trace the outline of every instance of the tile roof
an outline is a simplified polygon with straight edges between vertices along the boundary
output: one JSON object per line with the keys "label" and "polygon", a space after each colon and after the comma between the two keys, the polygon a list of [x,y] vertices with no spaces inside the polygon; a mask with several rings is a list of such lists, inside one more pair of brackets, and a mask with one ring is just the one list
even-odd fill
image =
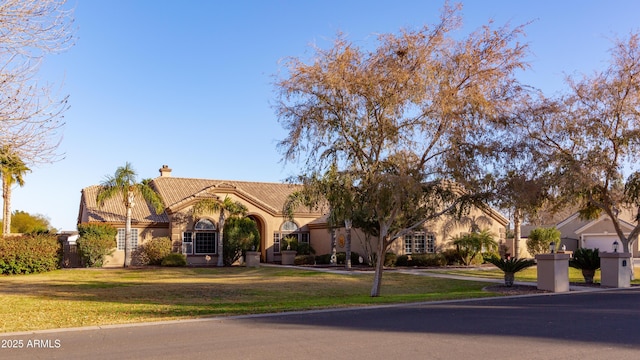
{"label": "tile roof", "polygon": [[[121,196],[115,196],[105,201],[104,206],[98,206],[96,199],[100,186],[94,185],[83,189],[81,201],[87,212],[89,222],[109,222],[124,223],[126,219],[126,209],[123,203]],[[168,216],[164,213],[158,215],[152,207],[140,196],[136,196],[134,201],[135,205],[132,210],[132,221],[138,223],[169,223]]]}
{"label": "tile roof", "polygon": [[[170,177],[159,177],[153,180],[153,184],[163,199],[164,203],[169,209],[178,208],[183,204],[196,198],[208,197],[212,196],[211,193],[235,193],[249,201],[253,201],[257,205],[262,207],[275,213],[281,213],[288,196],[294,191],[300,188],[300,186],[280,183],[251,182],[243,181],[216,180]],[[299,209],[303,212],[310,212],[307,210]]]}
{"label": "tile roof", "polygon": [[[160,195],[169,212],[179,210],[193,200],[216,196],[221,197],[220,194],[233,193],[246,200],[274,214],[280,214],[289,195],[301,186],[292,184],[221,180],[170,177],[160,177],[153,179],[152,185]],[[119,196],[106,201],[103,207],[97,207],[96,196],[99,189],[98,184],[83,189],[82,194],[83,205],[87,210],[90,221],[124,222],[126,210]],[[135,203],[140,205],[134,206],[132,218],[139,222],[161,222],[168,223],[169,219],[166,213],[157,215],[152,207],[148,206],[142,198],[136,198]],[[302,214],[318,214],[318,212],[301,207],[296,212]]]}

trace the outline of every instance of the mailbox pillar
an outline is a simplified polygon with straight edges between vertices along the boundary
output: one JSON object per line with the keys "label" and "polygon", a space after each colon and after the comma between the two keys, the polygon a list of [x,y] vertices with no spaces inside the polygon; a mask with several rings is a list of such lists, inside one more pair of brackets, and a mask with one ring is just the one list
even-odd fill
{"label": "mailbox pillar", "polygon": [[539,254],[535,256],[537,263],[537,288],[543,290],[557,292],[568,292],[570,288],[569,286],[568,267],[570,255],[562,253],[552,253],[550,254]]}
{"label": "mailbox pillar", "polygon": [[634,268],[630,261],[631,257],[631,253],[607,252],[599,253],[601,261],[601,286],[610,287],[623,288],[630,287],[630,280],[631,276],[630,272]]}

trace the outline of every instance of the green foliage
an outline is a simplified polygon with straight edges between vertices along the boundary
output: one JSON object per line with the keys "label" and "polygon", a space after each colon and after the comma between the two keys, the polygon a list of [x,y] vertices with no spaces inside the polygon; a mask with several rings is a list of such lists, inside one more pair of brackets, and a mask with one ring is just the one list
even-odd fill
{"label": "green foliage", "polygon": [[[336,255],[336,260],[337,264],[342,265],[346,264],[346,252],[337,252]],[[351,256],[350,256],[352,265],[353,264],[359,264],[359,259],[360,255],[356,252],[351,251]]]}
{"label": "green foliage", "polygon": [[146,242],[140,246],[139,251],[138,257],[141,264],[146,265],[160,265],[163,259],[164,258],[171,253],[172,248],[172,244],[171,240],[167,237],[161,237],[157,238],[154,238]]}
{"label": "green foliage", "polygon": [[55,233],[56,229],[52,228],[49,221],[45,216],[38,214],[32,215],[23,211],[17,210],[13,212],[11,219],[11,232],[14,233],[28,234],[39,233],[45,233],[50,232]]}
{"label": "green foliage", "polygon": [[292,251],[297,251],[298,247],[298,241],[297,237],[293,236],[288,236],[282,239],[281,240],[281,251],[291,250]]}
{"label": "green foliage", "polygon": [[498,247],[498,243],[493,238],[493,236],[487,229],[480,232],[474,232],[454,237],[451,242],[455,247],[458,253],[459,259],[463,265],[467,266],[477,261],[477,256],[484,252],[490,252],[497,251]]}
{"label": "green foliage", "polygon": [[526,242],[527,248],[531,255],[535,255],[549,252],[549,246],[553,241],[556,245],[556,249],[559,249],[561,238],[561,232],[554,227],[546,228],[541,227],[532,230]]}
{"label": "green foliage", "polygon": [[234,263],[247,251],[259,251],[260,243],[260,236],[259,231],[255,222],[249,218],[243,217],[229,217],[225,222],[223,236],[223,265],[230,266]]}
{"label": "green foliage", "polygon": [[396,266],[421,267],[441,267],[447,265],[447,261],[446,257],[442,254],[438,253],[428,254],[420,254],[404,255],[398,256],[396,262]]}
{"label": "green foliage", "polygon": [[577,269],[586,270],[596,270],[600,268],[601,264],[600,265],[599,249],[579,248],[574,252],[572,257],[569,262],[569,266]]}
{"label": "green foliage", "polygon": [[314,265],[315,263],[315,256],[313,255],[299,255],[295,257],[294,262],[295,265]]}
{"label": "green foliage", "polygon": [[29,235],[5,237],[0,242],[0,273],[5,274],[27,274],[50,271],[59,267],[60,261],[62,254],[62,247],[56,236],[47,234],[41,234],[37,235]]}
{"label": "green foliage", "polygon": [[91,223],[89,224],[79,224],[77,228],[78,228],[78,232],[80,237],[86,236],[103,237],[113,237],[114,239],[117,234],[117,229],[112,226],[108,224],[103,224],[101,223],[97,224]]}
{"label": "green foliage", "polygon": [[183,267],[187,265],[187,263],[185,255],[178,253],[171,253],[162,259],[161,266],[172,267]]}
{"label": "green foliage", "polygon": [[385,255],[385,257],[384,266],[388,267],[392,267],[396,265],[397,256],[395,253],[387,252]]}
{"label": "green foliage", "polygon": [[106,256],[112,254],[116,245],[116,241],[117,229],[107,224],[80,224],[78,227],[80,237],[77,241],[78,253],[83,262],[86,267],[101,267]]}
{"label": "green foliage", "polygon": [[316,255],[315,258],[315,263],[325,265],[330,264],[331,254],[323,254],[321,255]]}
{"label": "green foliage", "polygon": [[486,261],[494,265],[504,272],[507,273],[516,273],[523,270],[536,264],[535,259],[517,258],[513,257],[506,259],[495,256],[490,256],[485,258]]}
{"label": "green foliage", "polygon": [[298,254],[303,255],[315,255],[316,251],[315,250],[310,244],[306,243],[299,243],[297,247],[297,250]]}

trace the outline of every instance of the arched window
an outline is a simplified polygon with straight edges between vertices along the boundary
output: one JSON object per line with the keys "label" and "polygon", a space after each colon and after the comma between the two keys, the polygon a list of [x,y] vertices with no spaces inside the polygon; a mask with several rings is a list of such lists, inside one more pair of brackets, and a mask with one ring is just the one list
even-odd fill
{"label": "arched window", "polygon": [[293,237],[297,239],[298,243],[305,243],[309,245],[310,240],[309,232],[302,231],[296,223],[292,221],[286,221],[281,224],[279,231],[274,232],[274,253],[280,253],[281,251],[287,249],[281,249],[281,240],[287,237]]}
{"label": "arched window", "polygon": [[209,219],[204,218],[198,220],[195,224],[192,231],[183,232],[183,253],[187,254],[194,254],[198,255],[213,254],[217,254],[217,242],[218,232],[215,223]]}

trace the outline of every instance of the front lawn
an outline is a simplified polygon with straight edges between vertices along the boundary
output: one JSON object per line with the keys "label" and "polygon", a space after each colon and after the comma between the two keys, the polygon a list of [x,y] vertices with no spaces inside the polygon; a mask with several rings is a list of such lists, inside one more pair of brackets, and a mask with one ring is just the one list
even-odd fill
{"label": "front lawn", "polygon": [[487,283],[469,281],[457,281],[402,274],[386,271],[383,277],[382,296],[373,299],[369,296],[373,275],[354,272],[350,275],[269,267],[251,268],[160,268],[138,269],[85,269],[59,270],[42,274],[2,277],[0,285],[0,332],[7,332],[179,319],[261,313],[393,303],[497,296],[481,290]]}
{"label": "front lawn", "polygon": [[[443,270],[436,270],[433,272],[473,277],[503,279],[505,274],[498,268],[492,266],[490,267],[482,268],[464,269],[460,268]],[[537,271],[536,267],[530,267],[515,274],[515,281],[532,282],[537,282]],[[572,268],[569,268],[569,281],[577,283],[584,282],[584,279],[580,270]],[[640,267],[634,267],[635,279],[630,283],[640,285]],[[595,284],[600,282],[600,270],[597,270],[594,279]]]}

